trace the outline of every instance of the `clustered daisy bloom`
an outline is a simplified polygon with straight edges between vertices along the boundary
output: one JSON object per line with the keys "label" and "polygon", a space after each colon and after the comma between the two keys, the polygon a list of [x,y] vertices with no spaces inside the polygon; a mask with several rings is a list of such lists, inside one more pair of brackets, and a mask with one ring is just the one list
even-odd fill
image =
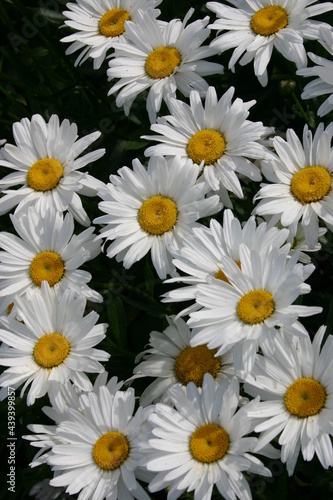
{"label": "clustered daisy bloom", "polygon": [[332,409],[333,401],[332,379],[333,375],[333,336],[329,335],[322,346],[326,327],[321,326],[311,342],[309,335],[297,339],[289,337],[287,329],[282,336],[275,337],[273,341],[276,345],[275,353],[273,357],[268,353],[257,355],[256,361],[252,374],[247,377],[248,382],[245,386],[246,392],[254,397],[260,396],[261,401],[255,408],[251,408],[248,413],[250,418],[256,418],[264,420],[255,427],[255,431],[260,433],[257,450],[264,446],[279,435],[279,443],[281,447],[281,460],[286,463],[289,475],[292,475],[301,450],[304,460],[309,461],[316,455],[324,468],[333,467],[333,450],[331,438],[333,431]]}
{"label": "clustered daisy bloom", "polygon": [[[76,123],[70,123],[66,118],[61,124],[57,115],[52,115],[48,123],[39,115],[33,115],[31,119],[25,118],[13,124],[13,134],[17,146],[8,143],[1,149],[0,160],[0,165],[16,171],[9,174],[0,180],[0,192],[4,193],[0,200],[0,216],[16,206],[16,214],[24,214],[30,205],[35,205],[43,217],[48,207],[52,206],[57,210],[63,212],[68,210],[80,224],[87,226],[91,225],[87,214],[82,205],[78,192],[87,196],[95,196],[98,188],[102,187],[103,183],[87,173],[80,172],[80,169],[102,157],[105,153],[105,149],[99,149],[80,156],[82,152],[90,146],[100,136],[100,132],[95,132],[78,139]],[[17,185],[22,185],[18,190],[7,189]]]}
{"label": "clustered daisy bloom", "polygon": [[127,21],[126,26],[126,34],[128,43],[118,43],[110,60],[107,72],[109,80],[120,79],[110,88],[109,95],[117,93],[116,104],[119,108],[123,105],[125,114],[128,115],[133,102],[138,95],[145,90],[149,89],[146,105],[151,123],[155,122],[156,114],[160,109],[162,100],[166,100],[171,97],[175,97],[178,88],[185,96],[189,96],[191,90],[196,90],[203,94],[209,86],[202,76],[223,72],[223,66],[217,63],[209,62],[203,59],[216,54],[216,49],[201,45],[209,37],[210,31],[207,27],[209,17],[186,25],[193,12],[193,8],[189,11],[183,22],[177,19],[170,22],[161,24],[156,19],[151,9],[137,11],[138,23]]}
{"label": "clustered daisy bloom", "polygon": [[254,72],[262,86],[266,86],[268,81],[267,67],[272,55],[273,48],[277,49],[286,59],[295,63],[298,69],[307,66],[307,57],[304,45],[304,40],[315,40],[320,37],[320,27],[325,26],[330,27],[325,23],[313,21],[309,18],[325,13],[333,9],[333,2],[322,2],[318,5],[313,6],[316,0],[227,0],[235,7],[230,7],[218,2],[208,2],[206,7],[217,15],[217,20],[208,27],[212,29],[224,32],[211,42],[211,46],[222,52],[231,48],[235,49],[229,61],[229,68],[234,72],[237,61],[243,66],[254,60]]}
{"label": "clustered daisy bloom", "polygon": [[264,176],[273,184],[264,184],[256,195],[255,200],[261,200],[254,210],[257,215],[275,214],[279,216],[282,225],[287,227],[300,221],[304,230],[306,241],[310,249],[317,245],[319,234],[319,219],[323,220],[329,229],[333,230],[333,192],[332,185],[333,163],[332,144],[333,128],[331,123],[325,128],[322,122],[313,135],[306,124],[303,131],[303,144],[292,129],[287,129],[286,140],[280,137],[274,137],[273,143],[276,154],[275,158],[261,163]]}
{"label": "clustered daisy bloom", "polygon": [[173,156],[180,155],[184,161],[189,159],[195,164],[200,166],[200,171],[208,189],[216,191],[221,188],[220,194],[223,203],[230,206],[228,191],[232,192],[239,198],[244,198],[238,174],[255,181],[261,181],[260,169],[250,160],[258,160],[269,156],[269,151],[258,141],[266,136],[270,131],[260,123],[248,121],[249,109],[256,101],[245,102],[238,98],[232,103],[235,88],[231,87],[219,100],[214,87],[209,87],[205,95],[205,105],[203,105],[198,91],[191,91],[189,98],[190,106],[181,100],[169,99],[168,104],[171,114],[158,119],[156,124],[151,124],[151,130],[161,135],[144,136],[144,138],[160,142],[159,144],[148,148],[145,152],[145,156]]}
{"label": "clustered daisy bloom", "polygon": [[[61,384],[68,383],[70,379],[80,390],[91,390],[92,386],[90,381],[84,372],[91,373],[98,373],[105,370],[100,361],[104,362],[108,360],[110,356],[107,352],[94,348],[105,336],[106,324],[96,324],[99,316],[93,310],[87,316],[83,316],[86,300],[82,295],[78,296],[73,290],[67,289],[60,299],[44,280],[40,292],[28,291],[25,297],[16,296],[14,300],[20,321],[11,317],[0,317],[0,339],[3,343],[0,348],[0,365],[9,367],[0,375],[0,387],[18,388],[24,383],[21,393],[21,398],[27,387],[31,384],[27,398],[27,404],[32,405],[36,399],[45,395],[50,388],[51,383],[55,381]],[[2,395],[7,397],[7,392],[2,391]]]}
{"label": "clustered daisy bloom", "polygon": [[191,233],[192,228],[200,225],[196,220],[217,213],[220,209],[219,197],[215,195],[207,198],[204,184],[196,183],[199,167],[188,162],[184,164],[178,156],[169,161],[162,157],[150,159],[147,170],[138,159],[133,160],[133,169],[125,167],[118,170],[118,175],[111,175],[109,184],[102,190],[98,192],[103,201],[99,203],[99,209],[107,214],[95,219],[94,223],[105,224],[99,237],[107,240],[114,240],[107,249],[107,255],[111,258],[115,256],[118,261],[123,261],[124,268],[128,268],[141,259],[150,251],[153,264],[159,277],[163,279],[168,274],[172,275],[176,272],[172,262],[173,252],[181,246]]}
{"label": "clustered daisy bloom", "polygon": [[[66,54],[71,54],[80,50],[81,51],[75,62],[75,66],[82,64],[89,58],[93,58],[93,65],[94,69],[99,69],[107,55],[108,51],[112,48],[119,42],[126,42],[126,21],[137,22],[137,13],[138,9],[144,9],[153,8],[161,2],[161,0],[105,0],[102,2],[96,2],[92,0],[77,0],[77,3],[67,3],[68,11],[64,11],[63,14],[66,18],[65,25],[70,27],[76,31],[76,32],[61,39],[62,42],[71,43],[70,47],[66,50]],[[153,10],[156,17],[159,13],[159,10]]]}

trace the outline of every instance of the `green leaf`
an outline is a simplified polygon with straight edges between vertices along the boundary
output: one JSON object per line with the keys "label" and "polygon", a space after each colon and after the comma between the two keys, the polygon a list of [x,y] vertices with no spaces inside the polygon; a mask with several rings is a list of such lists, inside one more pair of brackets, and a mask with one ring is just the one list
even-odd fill
{"label": "green leaf", "polygon": [[110,301],[107,305],[107,312],[109,324],[109,328],[116,343],[116,344],[125,349],[127,348],[127,326],[126,315],[123,303],[120,297],[112,295]]}

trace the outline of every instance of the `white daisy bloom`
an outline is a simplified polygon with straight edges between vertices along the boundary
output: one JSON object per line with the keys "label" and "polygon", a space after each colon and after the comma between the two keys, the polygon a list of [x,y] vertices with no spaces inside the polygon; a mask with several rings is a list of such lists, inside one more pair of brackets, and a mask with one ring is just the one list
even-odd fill
{"label": "white daisy bloom", "polygon": [[219,17],[209,28],[226,32],[218,36],[210,45],[222,52],[234,47],[235,49],[229,62],[229,68],[233,71],[238,60],[241,65],[245,65],[254,60],[254,72],[262,86],[266,86],[268,81],[267,68],[274,47],[288,60],[294,62],[299,69],[307,66],[307,56],[303,43],[305,38],[315,40],[319,37],[320,27],[330,26],[326,23],[310,20],[310,18],[324,13],[333,10],[333,2],[324,2],[314,6],[315,0],[227,0],[236,7],[230,7],[217,2],[209,2],[205,5]]}
{"label": "white daisy bloom", "polygon": [[66,442],[54,445],[48,461],[56,475],[49,484],[57,487],[66,486],[66,492],[72,495],[78,494],[78,499],[104,499],[108,500],[127,499],[149,500],[149,496],[137,481],[138,465],[142,455],[138,447],[138,438],[150,410],[140,407],[134,415],[135,398],[133,389],[129,388],[126,392],[118,391],[114,394],[109,391],[106,386],[101,386],[98,393],[91,392],[80,398],[82,405],[81,411],[73,408],[67,410],[72,419],[61,421],[57,428],[57,436]]}
{"label": "white daisy bloom", "polygon": [[209,57],[216,54],[216,50],[207,46],[201,46],[210,34],[210,30],[206,27],[209,21],[208,16],[201,20],[197,20],[186,26],[187,22],[195,9],[188,11],[183,22],[178,19],[162,24],[156,20],[151,9],[137,11],[138,23],[126,22],[126,31],[128,43],[120,43],[115,47],[115,51],[109,63],[108,76],[110,80],[118,77],[119,81],[109,90],[109,95],[118,92],[115,104],[119,107],[123,106],[127,116],[131,106],[138,94],[149,88],[147,100],[147,109],[151,123],[156,121],[156,114],[160,109],[162,100],[176,96],[176,89],[180,90],[185,96],[189,96],[191,90],[197,90],[202,96],[208,88],[208,83],[201,77],[223,72],[223,65],[205,61],[204,58]]}
{"label": "white daisy bloom", "polygon": [[249,115],[249,108],[253,106],[256,101],[243,102],[239,97],[232,104],[232,99],[235,90],[232,86],[218,101],[215,87],[209,87],[206,93],[204,107],[201,100],[199,92],[193,90],[190,94],[190,105],[175,99],[168,99],[168,106],[171,114],[158,119],[157,123],[151,125],[151,130],[161,135],[143,136],[143,138],[160,142],[161,144],[149,147],[145,152],[145,156],[155,156],[166,155],[171,156],[180,155],[184,160],[191,159],[193,163],[200,166],[200,172],[207,186],[207,190],[217,191],[220,187],[235,194],[238,198],[243,198],[243,193],[237,174],[247,177],[253,181],[258,181],[262,179],[259,168],[250,160],[261,159],[269,156],[270,152],[258,141],[268,133],[268,129],[259,122],[252,122],[246,119]]}
{"label": "white daisy bloom", "polygon": [[3,343],[0,348],[0,365],[9,367],[0,375],[0,386],[18,388],[24,383],[21,393],[21,398],[27,387],[31,384],[27,398],[27,405],[32,405],[36,399],[44,396],[48,391],[53,380],[63,385],[70,380],[82,390],[91,390],[92,385],[85,373],[98,373],[105,370],[99,361],[106,362],[110,356],[107,352],[94,348],[105,336],[106,324],[96,324],[99,316],[93,311],[83,318],[86,301],[84,297],[76,295],[73,290],[66,290],[60,299],[45,281],[43,281],[40,292],[28,291],[26,298],[15,296],[15,302],[22,322],[12,318],[0,317],[0,339]]}
{"label": "white daisy bloom", "polygon": [[[4,193],[0,200],[0,216],[17,206],[15,213],[20,214],[25,213],[28,206],[35,205],[44,217],[47,207],[52,206],[61,212],[68,210],[81,225],[90,226],[90,221],[77,192],[87,196],[95,196],[98,188],[103,186],[102,182],[90,175],[79,170],[103,156],[106,149],[99,149],[80,156],[102,133],[94,132],[78,139],[76,123],[71,123],[66,119],[60,124],[58,115],[52,115],[48,123],[39,115],[33,115],[30,121],[27,117],[13,124],[13,134],[16,145],[7,144],[2,148],[0,158],[0,165],[16,171],[0,179],[0,191]],[[17,185],[22,185],[19,189],[14,190],[8,189]]]}
{"label": "white daisy bloom", "polygon": [[288,473],[292,476],[300,451],[306,461],[312,460],[315,454],[324,468],[333,467],[333,449],[330,435],[333,435],[333,391],[332,387],[333,371],[333,335],[329,336],[321,348],[326,327],[321,326],[316,334],[312,343],[309,336],[295,339],[286,334],[278,336],[273,340],[276,346],[274,357],[266,355],[258,355],[253,371],[245,387],[246,392],[255,397],[259,395],[262,402],[248,412],[250,418],[259,418],[264,420],[255,427],[255,431],[260,433],[257,449],[266,444],[279,435],[279,443],[282,447],[281,452],[281,459],[287,466]]}
{"label": "white daisy bloom", "polygon": [[190,313],[189,326],[193,328],[192,346],[206,343],[210,349],[218,348],[217,355],[221,355],[233,348],[235,369],[240,371],[251,372],[258,347],[274,351],[272,340],[278,334],[280,326],[289,326],[290,334],[297,336],[306,336],[308,331],[298,322],[299,317],[313,315],[322,311],[322,307],[311,307],[293,304],[299,295],[309,293],[311,287],[303,282],[314,271],[314,266],[297,263],[298,254],[288,257],[289,244],[283,249],[273,248],[267,252],[264,261],[259,253],[240,244],[240,267],[231,259],[227,257],[221,263],[222,269],[230,283],[212,278],[207,278],[207,284],[197,284],[196,302],[201,309]]}
{"label": "white daisy bloom", "polygon": [[43,218],[34,207],[30,207],[25,215],[18,217],[11,215],[11,221],[18,236],[11,233],[1,232],[0,247],[3,250],[0,254],[0,298],[3,299],[0,308],[1,313],[12,302],[15,294],[23,295],[28,289],[40,289],[43,280],[46,280],[59,296],[68,288],[73,289],[78,294],[93,302],[102,302],[103,298],[99,293],[91,289],[87,284],[92,278],[91,274],[78,268],[98,254],[101,250],[99,242],[95,240],[94,227],[88,228],[78,235],[73,235],[74,227],[74,221],[72,215],[68,212],[64,218],[62,213],[55,211],[52,207],[47,210]]}
{"label": "white daisy bloom", "polygon": [[[76,32],[61,39],[62,42],[71,43],[70,47],[66,50],[66,54],[71,54],[79,50],[81,51],[75,62],[75,66],[80,65],[88,59],[89,57],[93,59],[93,65],[94,69],[99,69],[106,57],[109,50],[115,46],[118,42],[126,42],[126,21],[138,22],[137,15],[138,9],[145,9],[152,8],[160,3],[162,0],[104,0],[101,2],[96,2],[92,0],[77,0],[76,3],[69,3],[65,6],[70,10],[62,12],[66,19],[64,24],[76,30]],[[152,10],[156,17],[160,14],[160,10]]]}
{"label": "white daisy bloom", "polygon": [[150,335],[149,344],[150,348],[137,356],[136,362],[144,358],[133,370],[133,376],[127,382],[142,377],[156,377],[155,381],[150,384],[142,393],[140,400],[142,407],[158,401],[165,403],[169,403],[168,389],[177,383],[185,388],[191,381],[198,387],[200,392],[205,373],[210,373],[218,384],[225,380],[230,380],[234,374],[232,353],[215,357],[216,349],[210,349],[205,345],[190,347],[191,331],[183,320],[170,315],[167,319],[169,325],[163,332],[153,331]]}
{"label": "white daisy bloom", "polygon": [[[253,401],[236,411],[239,399],[239,383],[235,378],[230,382],[217,386],[211,375],[205,374],[201,394],[194,383],[188,384],[186,392],[177,384],[168,391],[175,408],[159,403],[155,405],[154,412],[148,417],[152,427],[152,438],[148,440],[151,448],[144,459],[147,469],[157,473],[149,485],[149,490],[155,492],[168,487],[167,500],[174,500],[180,497],[184,491],[194,491],[194,500],[210,500],[214,484],[223,498],[247,500],[252,499],[249,484],[241,471],[245,471],[270,477],[271,473],[258,459],[249,453],[256,445],[256,437],[246,437],[254,428],[253,419],[247,417],[245,408],[253,409],[258,401]],[[277,458],[278,452],[271,447],[261,451],[262,454]]]}
{"label": "white daisy bloom", "polygon": [[35,434],[21,436],[29,441],[33,447],[40,448],[29,467],[35,467],[47,463],[49,457],[52,453],[52,447],[56,444],[62,444],[68,441],[59,437],[56,431],[59,423],[64,420],[71,420],[72,416],[67,409],[74,408],[82,412],[84,406],[82,400],[82,396],[87,392],[93,391],[97,395],[101,386],[105,386],[110,393],[114,394],[121,389],[123,382],[118,382],[117,377],[113,377],[107,382],[108,373],[105,371],[99,373],[93,385],[89,385],[88,390],[82,391],[79,387],[68,382],[60,385],[53,380],[50,384],[48,394],[52,407],[43,407],[42,410],[49,418],[55,422],[55,425],[33,424],[28,425],[28,429]]}
{"label": "white daisy bloom", "polygon": [[184,242],[192,232],[192,228],[201,226],[196,222],[199,218],[211,215],[219,211],[221,207],[217,195],[205,198],[205,188],[203,184],[196,184],[199,167],[189,162],[183,163],[178,156],[169,161],[162,157],[150,158],[147,170],[138,159],[133,160],[133,170],[125,166],[118,170],[118,175],[110,175],[111,183],[107,184],[105,189],[98,191],[99,196],[105,201],[99,203],[100,210],[108,214],[94,219],[94,223],[105,224],[98,238],[106,238],[106,240],[116,240],[107,248],[107,256],[111,258],[116,256],[117,261],[122,261],[126,270],[150,251],[153,264],[159,277],[164,280],[167,274],[175,275],[175,268],[172,262],[173,252],[182,246]]}
{"label": "white daisy bloom", "polygon": [[317,113],[321,118],[333,110],[333,61],[316,55],[310,52],[309,51],[308,56],[316,65],[316,66],[306,68],[298,70],[296,74],[306,77],[317,77],[306,85],[300,97],[305,100],[310,99],[329,94],[326,100],[319,106]]}
{"label": "white daisy bloom", "polygon": [[[268,227],[266,221],[257,225],[254,215],[242,226],[231,210],[225,210],[223,214],[223,227],[215,219],[211,219],[209,228],[203,227],[193,229],[193,236],[187,239],[176,254],[173,263],[177,269],[186,274],[165,280],[165,283],[182,283],[188,286],[172,290],[164,294],[162,301],[167,302],[195,300],[198,284],[205,284],[209,276],[229,283],[228,279],[222,270],[221,263],[226,256],[234,260],[240,267],[240,244],[244,244],[250,249],[258,252],[263,261],[266,253],[272,247],[280,248],[285,242],[290,232],[285,229],[281,230],[275,227]],[[182,311],[181,316],[186,315],[191,309],[197,309],[197,304]]]}
{"label": "white daisy bloom", "polygon": [[255,208],[254,213],[259,215],[279,214],[282,225],[287,227],[300,221],[303,227],[307,244],[310,249],[315,247],[318,241],[319,233],[318,218],[322,219],[330,230],[333,230],[333,192],[332,185],[333,163],[333,149],[331,145],[333,128],[331,124],[324,130],[324,123],[320,123],[313,137],[306,124],[303,133],[303,145],[292,128],[286,131],[286,141],[280,137],[276,137],[272,140],[277,154],[274,159],[262,162],[262,171],[266,178],[275,184],[264,184],[254,198],[254,200],[262,199]]}

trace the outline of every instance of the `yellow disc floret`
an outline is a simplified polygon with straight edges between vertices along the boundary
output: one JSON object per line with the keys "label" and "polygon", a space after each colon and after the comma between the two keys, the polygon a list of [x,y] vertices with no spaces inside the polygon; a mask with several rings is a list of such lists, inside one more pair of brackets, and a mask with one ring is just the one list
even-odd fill
{"label": "yellow disc floret", "polygon": [[33,355],[35,360],[38,365],[44,368],[51,368],[55,367],[59,365],[64,361],[68,354],[70,349],[70,345],[67,339],[62,335],[58,333],[49,333],[41,337],[37,342],[34,348]]}
{"label": "yellow disc floret", "polygon": [[50,251],[44,251],[46,252],[41,252],[35,256],[30,265],[30,276],[33,281],[37,286],[41,286],[42,281],[47,281],[50,286],[53,286],[60,281],[64,274],[64,263],[60,255],[54,252]]}
{"label": "yellow disc floret", "polygon": [[329,172],[324,167],[318,166],[307,166],[295,173],[291,181],[291,191],[295,198],[303,204],[320,201],[322,199],[329,193],[332,183],[332,178]]}
{"label": "yellow disc floret", "polygon": [[203,425],[195,430],[190,439],[190,450],[193,458],[202,463],[212,463],[222,459],[227,452],[229,447],[229,437],[225,430],[218,425],[213,423]]}
{"label": "yellow disc floret", "polygon": [[271,6],[266,6],[257,11],[252,17],[251,22],[251,27],[253,31],[257,34],[264,36],[269,36],[273,34],[286,27],[288,23],[288,16],[286,10],[280,6],[275,5]]}
{"label": "yellow disc floret", "polygon": [[209,165],[214,164],[217,160],[223,156],[226,146],[225,140],[221,132],[214,129],[204,129],[195,133],[190,139],[187,146],[187,153],[190,159],[195,163],[199,165],[203,160],[205,165]]}
{"label": "yellow disc floret", "polygon": [[97,440],[93,448],[93,457],[97,465],[101,468],[107,471],[114,470],[121,466],[127,458],[129,454],[129,444],[126,437],[123,434],[116,431],[112,431],[104,434]]}
{"label": "yellow disc floret", "polygon": [[201,387],[205,373],[210,373],[215,379],[221,367],[221,362],[219,357],[215,357],[217,350],[208,348],[207,345],[198,345],[200,346],[193,347],[187,346],[177,357],[175,361],[174,370],[177,378],[183,385],[187,385],[190,382],[194,382],[197,387]]}
{"label": "yellow disc floret", "polygon": [[125,32],[125,21],[129,21],[131,18],[129,14],[126,10],[119,8],[113,8],[105,13],[101,18],[99,22],[99,29],[100,33],[106,37],[115,37],[120,35]]}
{"label": "yellow disc floret", "polygon": [[317,381],[311,378],[301,378],[293,382],[287,390],[284,399],[287,410],[293,415],[302,418],[317,415],[325,405],[326,397],[326,393],[324,387]]}
{"label": "yellow disc floret", "polygon": [[144,201],[139,211],[139,222],[142,228],[147,232],[154,235],[161,235],[173,228],[176,223],[178,213],[176,203],[169,198],[161,195],[156,195]]}
{"label": "yellow disc floret", "polygon": [[244,323],[253,325],[261,323],[272,315],[275,309],[275,306],[272,294],[265,290],[260,289],[258,290],[253,290],[249,292],[242,296],[237,306],[237,313],[239,317]]}
{"label": "yellow disc floret", "polygon": [[156,79],[161,79],[170,76],[174,72],[175,68],[179,66],[181,62],[181,57],[180,53],[176,48],[168,46],[162,46],[157,48],[150,52],[146,60],[145,65],[145,69],[149,77]]}
{"label": "yellow disc floret", "polygon": [[51,158],[44,158],[35,162],[29,169],[27,175],[27,183],[30,187],[36,191],[48,191],[54,189],[58,184],[60,180],[63,176],[64,170],[62,164],[58,160]]}

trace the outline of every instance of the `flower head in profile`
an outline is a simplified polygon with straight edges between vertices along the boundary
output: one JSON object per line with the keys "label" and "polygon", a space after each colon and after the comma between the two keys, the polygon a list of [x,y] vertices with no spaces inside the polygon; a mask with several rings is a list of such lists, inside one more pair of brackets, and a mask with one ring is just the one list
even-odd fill
{"label": "flower head in profile", "polygon": [[102,302],[102,296],[87,285],[92,277],[90,273],[79,269],[83,264],[98,255],[101,250],[99,241],[95,241],[94,227],[90,227],[77,235],[73,234],[74,230],[74,221],[72,216],[69,212],[64,217],[62,213],[55,211],[52,207],[47,210],[43,218],[34,207],[30,207],[25,215],[10,217],[17,235],[1,231],[0,248],[4,251],[0,252],[0,295],[1,299],[0,314],[12,302],[15,294],[22,295],[29,289],[40,290],[43,280],[47,282],[59,296],[68,288],[75,290],[78,294],[94,302]]}
{"label": "flower head in profile", "polygon": [[222,356],[216,356],[216,349],[210,349],[205,345],[190,347],[191,332],[182,318],[167,317],[169,325],[163,332],[154,331],[150,333],[149,349],[137,355],[136,361],[143,359],[133,370],[133,376],[128,380],[134,380],[140,377],[157,377],[143,392],[139,402],[144,406],[159,401],[165,403],[169,402],[168,389],[177,383],[185,388],[191,381],[201,390],[205,373],[210,373],[217,383],[231,379],[234,374],[232,352]]}
{"label": "flower head in profile", "polygon": [[[245,408],[254,408],[257,401],[251,402],[237,410],[239,399],[239,384],[236,378],[217,386],[211,374],[205,374],[201,394],[194,383],[189,383],[186,392],[177,384],[168,391],[175,408],[157,402],[154,411],[148,416],[152,429],[149,441],[150,449],[144,459],[147,469],[156,473],[155,478],[149,483],[149,489],[152,493],[168,487],[168,498],[178,499],[184,491],[194,491],[194,500],[210,500],[215,485],[223,498],[249,500],[251,496],[249,485],[242,471],[252,472],[269,477],[271,473],[251,452],[256,445],[256,437],[246,437],[253,429],[253,419],[246,416]],[[275,457],[280,455],[271,447],[260,450],[263,455]]]}
{"label": "flower head in profile", "polygon": [[254,210],[254,214],[263,215],[278,214],[282,225],[287,227],[300,221],[304,230],[306,241],[309,248],[314,248],[318,241],[319,233],[319,219],[323,220],[329,229],[333,230],[333,191],[332,186],[333,164],[333,151],[331,143],[333,134],[333,128],[331,124],[325,130],[323,123],[318,126],[314,136],[306,124],[303,131],[303,144],[292,129],[287,129],[286,140],[280,137],[274,137],[273,142],[276,153],[275,158],[262,162],[262,170],[265,177],[274,184],[264,184],[256,195],[255,200],[261,200]]}
{"label": "flower head in profile", "polygon": [[138,439],[150,410],[140,407],[134,414],[135,400],[134,390],[130,388],[126,391],[111,392],[106,386],[100,386],[98,393],[90,392],[85,395],[80,396],[80,411],[76,408],[69,408],[70,419],[64,419],[57,425],[57,436],[64,443],[56,443],[53,447],[48,462],[54,472],[54,478],[49,482],[54,487],[66,487],[66,492],[72,495],[79,494],[78,498],[115,499],[130,499],[149,500],[149,497],[137,480],[138,476],[141,477],[139,465],[142,456],[138,444]]}
{"label": "flower head in profile", "polygon": [[[317,115],[321,117],[324,116],[333,110],[333,60],[318,56],[311,52],[308,52],[308,57],[317,65],[310,67],[297,70],[297,74],[306,77],[316,77],[315,79],[305,85],[301,98],[305,100],[315,98],[328,94],[328,96],[318,109]],[[326,27],[321,29],[322,38],[320,42],[330,54],[333,57],[333,28],[329,29]]]}
{"label": "flower head in profile", "polygon": [[250,160],[263,159],[269,155],[269,151],[257,141],[266,136],[270,129],[263,126],[261,122],[252,122],[247,119],[249,115],[249,108],[254,105],[255,101],[244,102],[238,98],[232,103],[232,99],[235,90],[232,86],[218,101],[215,87],[209,87],[205,96],[205,105],[203,105],[198,91],[191,91],[189,105],[179,100],[171,99],[167,103],[171,114],[158,119],[156,124],[151,124],[151,130],[160,134],[151,136],[142,136],[161,143],[148,148],[145,152],[145,156],[157,156],[162,155],[173,156],[180,155],[184,161],[188,159],[200,166],[201,179],[206,183],[207,189],[217,191],[220,187],[225,194],[222,198],[226,205],[230,204],[227,192],[231,192],[240,198],[244,198],[238,175],[240,174],[254,181],[261,181],[260,169]]}
{"label": "flower head in profile", "polygon": [[333,369],[333,336],[329,335],[322,347],[326,327],[322,325],[317,332],[312,343],[308,335],[297,339],[289,337],[287,330],[282,335],[275,337],[274,342],[276,346],[275,353],[273,357],[268,353],[258,355],[251,376],[247,377],[245,388],[246,392],[254,397],[260,396],[261,401],[248,413],[250,418],[261,419],[261,423],[256,424],[255,431],[260,433],[257,449],[267,444],[279,434],[279,443],[281,447],[281,459],[287,466],[288,473],[292,476],[300,451],[304,460],[311,461],[316,454],[324,469],[333,466],[333,450],[331,438],[333,434],[333,391],[332,387]]}
{"label": "flower head in profile", "polygon": [[[102,2],[97,2],[93,0],[77,0],[77,3],[69,3],[66,5],[69,10],[62,13],[66,17],[65,24],[75,30],[75,33],[69,35],[61,39],[62,42],[71,43],[70,47],[66,50],[66,54],[71,54],[79,50],[81,51],[75,62],[75,66],[82,64],[89,58],[93,58],[93,65],[94,69],[100,68],[110,49],[114,47],[118,42],[126,42],[126,21],[138,22],[137,13],[138,9],[144,9],[153,8],[161,2],[161,0],[106,0]],[[159,10],[153,10],[155,17],[159,14]]]}
{"label": "flower head in profile", "polygon": [[8,317],[0,317],[0,339],[3,343],[0,348],[0,365],[9,367],[0,376],[0,387],[11,387],[16,389],[24,383],[21,393],[21,398],[27,387],[31,384],[27,398],[27,404],[32,405],[36,399],[44,396],[49,390],[52,383],[67,384],[70,380],[81,390],[91,390],[92,385],[85,373],[98,373],[105,370],[100,361],[104,362],[108,360],[110,355],[104,351],[94,348],[105,336],[106,324],[96,324],[99,316],[93,311],[83,317],[86,301],[83,296],[79,296],[72,290],[66,290],[60,299],[44,280],[40,292],[34,291],[28,291],[25,297],[15,297],[16,306],[21,321]]}
{"label": "flower head in profile", "polygon": [[267,68],[274,48],[280,52],[286,59],[295,63],[298,69],[307,66],[307,55],[303,44],[306,39],[314,40],[319,38],[321,26],[330,26],[325,23],[311,20],[310,18],[332,10],[333,2],[322,2],[318,5],[310,5],[317,2],[312,0],[229,0],[227,1],[235,7],[230,7],[218,2],[208,2],[206,7],[217,15],[217,20],[209,27],[222,33],[210,44],[221,52],[233,48],[235,49],[229,62],[229,68],[233,71],[238,60],[242,66],[254,61],[254,72],[262,86],[266,86],[268,81]]}
{"label": "flower head in profile", "polygon": [[172,261],[173,252],[180,247],[192,232],[192,228],[200,225],[197,220],[202,217],[212,215],[220,210],[219,198],[215,195],[205,199],[205,185],[196,183],[199,167],[188,162],[184,164],[178,156],[169,161],[162,157],[150,159],[147,170],[137,158],[133,162],[133,169],[126,167],[120,168],[117,175],[110,175],[110,183],[98,194],[103,200],[99,205],[100,211],[107,213],[93,221],[104,225],[98,237],[113,241],[107,250],[107,256],[111,258],[115,256],[118,261],[122,261],[126,270],[150,251],[153,264],[159,277],[163,280],[167,274],[173,275],[175,271]]}
{"label": "flower head in profile", "polygon": [[190,313],[190,318],[187,323],[193,329],[192,346],[206,343],[209,348],[218,348],[217,354],[220,355],[233,348],[235,369],[240,371],[251,372],[258,347],[274,350],[273,338],[279,334],[279,327],[288,326],[291,335],[306,336],[307,332],[298,320],[299,317],[312,315],[321,312],[322,308],[294,304],[297,297],[310,291],[310,286],[303,282],[313,272],[314,266],[297,263],[298,254],[288,257],[289,244],[281,249],[273,248],[265,254],[265,259],[261,258],[260,254],[242,244],[240,248],[240,266],[227,256],[221,263],[222,269],[229,282],[207,277],[207,284],[198,284],[195,298],[198,308]]}
{"label": "flower head in profile", "polygon": [[[86,149],[100,136],[100,132],[94,132],[78,139],[77,130],[77,125],[65,119],[60,124],[58,115],[52,115],[47,123],[40,115],[36,114],[31,119],[25,118],[13,124],[13,134],[16,145],[6,143],[1,150],[0,159],[0,165],[15,171],[2,178],[0,182],[0,190],[3,194],[0,200],[0,215],[6,213],[16,206],[16,214],[26,213],[28,206],[35,205],[43,217],[48,207],[52,206],[57,210],[62,212],[68,210],[81,225],[89,226],[90,221],[86,212],[83,207],[78,193],[88,196],[95,196],[98,188],[102,187],[103,183],[89,174],[79,170],[100,158],[105,152],[104,148],[79,156]],[[22,185],[19,189],[14,190],[8,189],[17,185]]]}
{"label": "flower head in profile", "polygon": [[119,107],[123,106],[127,116],[131,106],[136,97],[144,90],[149,89],[147,100],[147,109],[151,123],[155,122],[156,114],[160,109],[162,100],[166,100],[170,97],[175,97],[177,88],[184,96],[189,96],[191,90],[196,90],[202,95],[209,87],[203,76],[222,72],[224,68],[220,64],[209,62],[203,59],[216,54],[216,50],[202,44],[210,34],[210,30],[206,27],[209,21],[208,17],[202,20],[197,20],[190,24],[186,25],[193,12],[193,8],[188,12],[183,22],[178,19],[174,19],[168,23],[159,23],[154,16],[150,8],[146,10],[137,10],[138,22],[134,23],[130,22],[126,23],[126,34],[128,43],[120,43],[115,47],[115,51],[109,63],[109,68],[107,72],[109,80],[120,79],[109,91],[109,95],[118,92],[115,104]]}

